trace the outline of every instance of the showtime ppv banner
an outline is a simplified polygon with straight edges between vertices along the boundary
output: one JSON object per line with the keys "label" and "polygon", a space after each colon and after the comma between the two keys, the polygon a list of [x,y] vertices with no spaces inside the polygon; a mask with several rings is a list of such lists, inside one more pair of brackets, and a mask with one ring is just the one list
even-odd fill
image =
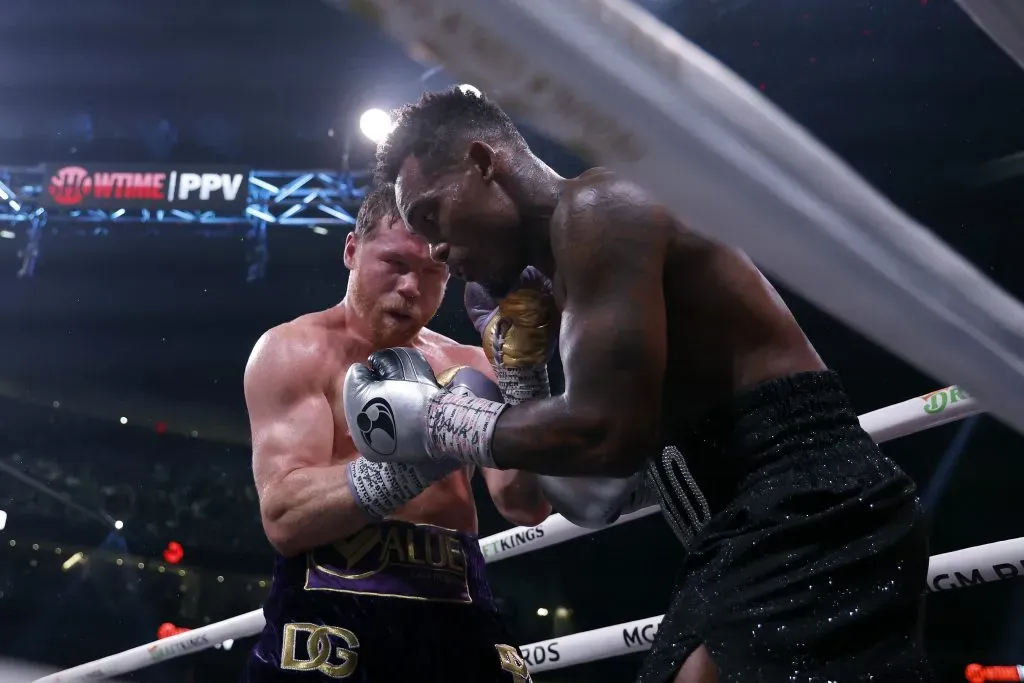
{"label": "showtime ppv banner", "polygon": [[235,167],[220,167],[177,165],[170,166],[93,164],[46,164],[44,168],[45,187],[40,199],[42,206],[60,209],[154,209],[212,210],[245,209],[248,197],[248,170]]}

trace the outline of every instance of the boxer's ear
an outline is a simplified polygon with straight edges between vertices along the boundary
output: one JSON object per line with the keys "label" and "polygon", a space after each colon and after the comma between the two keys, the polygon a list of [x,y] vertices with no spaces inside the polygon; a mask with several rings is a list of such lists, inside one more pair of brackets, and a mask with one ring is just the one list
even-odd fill
{"label": "boxer's ear", "polygon": [[354,232],[349,232],[346,236],[343,254],[343,261],[345,266],[350,270],[352,269],[355,262],[356,251],[358,246],[357,242],[358,238]]}
{"label": "boxer's ear", "polygon": [[489,183],[493,180],[497,161],[497,156],[495,151],[492,147],[485,143],[480,141],[475,141],[471,143],[468,154],[470,160],[477,169],[485,183]]}

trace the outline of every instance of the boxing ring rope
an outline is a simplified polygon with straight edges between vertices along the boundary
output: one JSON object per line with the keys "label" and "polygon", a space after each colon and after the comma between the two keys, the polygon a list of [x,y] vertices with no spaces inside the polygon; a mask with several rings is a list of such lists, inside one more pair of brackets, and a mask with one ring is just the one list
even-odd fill
{"label": "boxing ring rope", "polygon": [[[238,639],[259,634],[265,625],[262,609],[257,610],[144,645],[38,679],[35,683],[70,683],[74,681],[99,680],[131,672],[167,660],[211,648],[228,639]],[[545,671],[649,649],[661,615],[520,646],[520,650],[533,672]],[[890,441],[982,412],[978,403],[956,385],[864,414],[859,418],[862,426],[878,442]],[[957,589],[1016,577],[1024,572],[1024,537],[964,549],[933,556],[929,564],[927,588],[932,592]],[[481,550],[489,564],[601,531],[576,527],[559,515],[553,515],[536,527],[518,527],[480,539]],[[622,517],[612,527],[657,513],[658,507],[650,507]]]}
{"label": "boxing ring rope", "polygon": [[628,0],[489,0],[359,0],[331,0],[378,23],[399,42],[433,56],[456,77],[487,92],[589,162],[609,166],[643,186],[693,229],[738,247],[794,291],[931,376],[962,382],[993,415],[1024,433],[1024,307],[933,234],[899,210],[829,150],[732,71]]}
{"label": "boxing ring rope", "polygon": [[1020,66],[1024,68],[1024,4],[1013,0],[957,0],[958,4],[975,23]]}

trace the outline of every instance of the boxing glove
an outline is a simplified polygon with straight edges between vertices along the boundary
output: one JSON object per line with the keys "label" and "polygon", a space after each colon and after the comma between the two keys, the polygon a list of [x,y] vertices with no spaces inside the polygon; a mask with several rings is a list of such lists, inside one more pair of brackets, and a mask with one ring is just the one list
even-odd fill
{"label": "boxing glove", "polygon": [[628,478],[584,477],[562,477],[538,476],[541,490],[554,509],[575,525],[586,528],[602,528],[616,521],[620,516],[657,503],[657,490],[648,485],[646,472],[642,471]]}
{"label": "boxing glove", "polygon": [[[371,518],[383,519],[413,499],[434,483],[462,467],[462,463],[451,459],[425,461],[416,466],[398,462],[374,462],[359,456],[348,465],[348,484],[354,500]],[[480,372],[465,366],[456,366],[439,374],[436,379],[439,385],[453,391],[467,393],[500,401],[499,389]],[[388,358],[380,359],[380,363],[390,362],[391,357],[404,354],[388,354]]]}
{"label": "boxing glove", "polygon": [[465,307],[474,326],[481,335],[484,352],[494,368],[505,401],[511,404],[549,396],[550,390],[546,366],[553,355],[557,344],[559,314],[555,306],[550,281],[533,267],[527,267],[521,275],[518,283],[506,297],[498,301],[483,286],[472,282],[467,284],[464,296]]}
{"label": "boxing glove", "polygon": [[418,462],[424,460],[427,428],[427,406],[429,399],[442,390],[429,365],[420,352],[406,348],[390,348],[370,354],[366,365],[354,364],[347,371],[343,387],[343,401],[346,419],[355,445],[369,461]]}
{"label": "boxing glove", "polygon": [[455,366],[437,375],[437,383],[451,392],[474,396],[496,402],[502,402],[502,396],[497,385],[481,372],[469,366]]}
{"label": "boxing glove", "polygon": [[415,349],[395,348],[376,352],[369,357],[367,366],[355,364],[347,371],[343,387],[343,405],[354,443],[359,451],[370,461],[403,462],[414,464],[451,459],[468,464],[494,467],[490,450],[495,422],[506,404],[476,396],[463,384],[454,385],[448,390],[443,390],[422,354]]}

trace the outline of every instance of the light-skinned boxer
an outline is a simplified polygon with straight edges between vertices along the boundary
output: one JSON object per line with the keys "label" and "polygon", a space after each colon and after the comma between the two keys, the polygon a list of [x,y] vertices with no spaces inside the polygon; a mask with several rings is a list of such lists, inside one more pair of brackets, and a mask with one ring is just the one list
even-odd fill
{"label": "light-skinned boxer", "polygon": [[[525,683],[530,677],[494,606],[477,540],[477,515],[470,484],[474,470],[480,469],[497,509],[514,524],[536,525],[551,512],[533,475],[485,468],[454,461],[413,465],[370,462],[359,455],[350,434],[360,428],[346,423],[342,407],[342,380],[348,365],[386,347],[411,347],[449,389],[488,384],[491,367],[480,348],[461,345],[425,327],[441,303],[448,278],[447,267],[431,259],[426,242],[407,231],[397,211],[392,187],[379,187],[365,199],[344,249],[344,261],[350,272],[346,296],[338,306],[301,317],[268,331],[256,344],[245,371],[244,388],[252,430],[253,466],[264,528],[276,555],[272,586],[264,608],[267,625],[249,657],[243,679],[249,683],[335,681],[386,683],[437,680]],[[384,355],[400,364],[399,354]]]}

